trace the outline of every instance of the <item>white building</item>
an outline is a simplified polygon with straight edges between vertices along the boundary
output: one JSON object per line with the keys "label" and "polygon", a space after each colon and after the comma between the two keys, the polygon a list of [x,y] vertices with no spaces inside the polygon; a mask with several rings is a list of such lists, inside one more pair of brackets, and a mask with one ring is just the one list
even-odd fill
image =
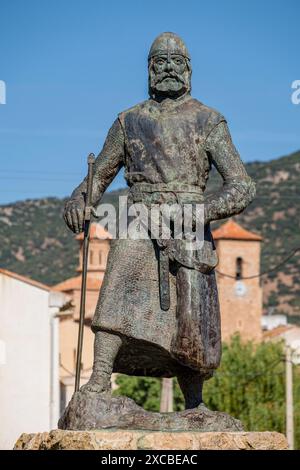
{"label": "white building", "polygon": [[280,326],[285,326],[288,324],[287,317],[286,315],[278,314],[270,315],[262,315],[261,320],[261,326],[263,330],[274,330],[272,329],[277,328]]}
{"label": "white building", "polygon": [[67,300],[67,296],[62,293],[52,291],[49,287],[28,278],[6,270],[0,269],[0,449],[11,449],[22,432],[31,433],[45,431],[56,428],[59,415],[59,325],[58,312]]}

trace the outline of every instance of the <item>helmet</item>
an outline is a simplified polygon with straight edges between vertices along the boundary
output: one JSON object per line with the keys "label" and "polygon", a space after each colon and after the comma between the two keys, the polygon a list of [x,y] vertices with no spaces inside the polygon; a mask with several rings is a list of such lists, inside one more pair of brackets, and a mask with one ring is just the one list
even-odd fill
{"label": "helmet", "polygon": [[188,51],[183,41],[179,36],[174,33],[170,32],[166,32],[159,35],[153,42],[149,52],[148,59],[149,61],[153,57],[162,54],[170,53],[173,54],[177,54],[182,56],[189,60],[190,60],[190,56]]}

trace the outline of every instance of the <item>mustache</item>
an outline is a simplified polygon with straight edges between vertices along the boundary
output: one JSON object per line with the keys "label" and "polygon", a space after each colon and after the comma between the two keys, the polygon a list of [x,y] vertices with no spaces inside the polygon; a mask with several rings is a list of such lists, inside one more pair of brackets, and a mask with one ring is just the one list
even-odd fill
{"label": "mustache", "polygon": [[154,78],[155,84],[160,83],[165,79],[167,78],[171,78],[175,79],[180,82],[184,84],[185,82],[183,78],[179,75],[174,72],[163,72],[160,74],[155,76],[155,80]]}

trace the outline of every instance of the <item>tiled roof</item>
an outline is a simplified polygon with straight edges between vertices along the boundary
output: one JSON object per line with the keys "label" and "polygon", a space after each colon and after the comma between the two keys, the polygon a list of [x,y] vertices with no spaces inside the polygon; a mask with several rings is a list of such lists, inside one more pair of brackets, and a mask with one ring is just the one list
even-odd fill
{"label": "tiled roof", "polygon": [[223,224],[217,229],[212,232],[213,237],[215,240],[222,239],[248,240],[255,241],[261,241],[262,237],[255,233],[249,231],[240,226],[240,225],[231,219]]}
{"label": "tiled roof", "polygon": [[[90,227],[90,239],[112,239],[112,235],[99,223],[97,223],[93,222]],[[83,232],[76,236],[77,241],[78,240],[83,240],[84,237]]]}
{"label": "tiled roof", "polygon": [[263,337],[264,339],[273,338],[277,336],[279,336],[288,331],[292,329],[293,329],[294,326],[292,325],[281,325],[271,330],[266,330],[268,331],[263,332]]}
{"label": "tiled roof", "polygon": [[30,278],[5,269],[0,268],[0,274],[2,274],[20,281],[31,285],[40,289],[49,291],[53,289],[52,288],[44,284],[34,280]]}
{"label": "tiled roof", "polygon": [[[54,286],[53,287],[54,290],[57,290],[62,292],[66,292],[74,290],[80,290],[81,288],[81,276],[77,276],[77,277],[70,278]],[[103,280],[99,279],[92,278],[88,276],[87,279],[87,290],[99,290]]]}

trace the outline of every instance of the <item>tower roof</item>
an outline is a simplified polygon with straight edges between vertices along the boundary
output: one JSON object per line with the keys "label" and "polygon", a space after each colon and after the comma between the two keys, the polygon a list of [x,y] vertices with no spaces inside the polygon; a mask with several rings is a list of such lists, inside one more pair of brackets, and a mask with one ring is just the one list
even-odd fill
{"label": "tower roof", "polygon": [[[112,239],[112,235],[99,223],[93,222],[90,227],[90,240],[95,239],[101,239],[99,240],[108,239]],[[77,241],[78,240],[83,240],[84,236],[83,232],[80,233],[80,234],[76,236]]]}
{"label": "tower roof", "polygon": [[[70,278],[54,286],[53,287],[54,290],[59,290],[57,291],[65,292],[77,290],[81,290],[82,275],[76,277]],[[93,290],[99,291],[100,288],[102,283],[102,279],[96,279],[92,278],[89,276],[87,276],[87,282],[86,287],[88,291]]]}
{"label": "tower roof", "polygon": [[255,233],[249,231],[245,229],[237,223],[231,219],[223,224],[217,229],[212,232],[213,237],[215,240],[224,239],[238,240],[257,241],[262,241],[262,237]]}

